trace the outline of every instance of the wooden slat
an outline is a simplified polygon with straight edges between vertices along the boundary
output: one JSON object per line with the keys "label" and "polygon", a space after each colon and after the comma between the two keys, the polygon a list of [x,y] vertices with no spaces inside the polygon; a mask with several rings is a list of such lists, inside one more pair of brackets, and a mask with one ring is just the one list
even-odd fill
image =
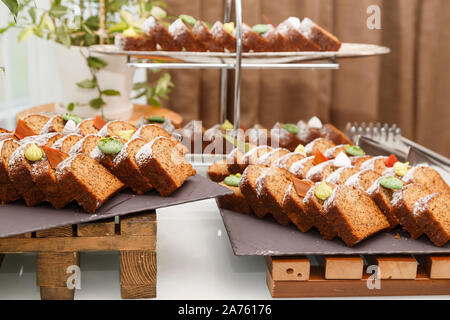
{"label": "wooden slat", "polygon": [[121,294],[123,299],[146,298],[151,298],[156,296],[156,285],[157,275],[156,252],[138,250],[140,251],[120,251],[120,276]]}
{"label": "wooden slat", "polygon": [[314,297],[359,297],[382,296],[445,295],[450,294],[450,280],[434,279],[430,279],[423,273],[418,273],[417,278],[413,280],[380,280],[381,288],[369,290],[367,286],[367,275],[363,275],[363,279],[357,280],[328,280],[324,278],[323,273],[319,268],[311,267],[310,281],[274,281],[268,269],[266,279],[269,290],[273,298],[291,298]]}
{"label": "wooden slat", "polygon": [[15,239],[30,238],[32,237],[32,233],[30,232],[22,234],[9,237],[7,238],[11,239]]}
{"label": "wooden slat", "polygon": [[153,210],[146,213],[142,213],[129,215],[122,217],[120,217],[120,234],[124,236],[132,235],[136,236],[143,235],[156,235],[156,212]]}
{"label": "wooden slat", "polygon": [[364,263],[363,259],[358,256],[328,256],[324,257],[325,279],[361,279],[363,275]]}
{"label": "wooden slat", "polygon": [[417,258],[421,264],[424,268],[431,279],[450,279],[450,256],[418,256]]}
{"label": "wooden slat", "polygon": [[63,226],[49,229],[45,230],[36,231],[36,238],[60,237],[72,237],[73,235],[73,229],[72,225],[67,225],[69,226]]}
{"label": "wooden slat", "polygon": [[115,223],[114,218],[80,224],[78,226],[77,235],[80,237],[85,237],[106,236],[111,236],[115,235]]}
{"label": "wooden slat", "polygon": [[270,272],[273,278],[279,281],[289,281],[287,280],[303,281],[308,280],[310,275],[310,262],[307,257],[303,256],[299,257],[266,257],[266,260],[269,272]]}
{"label": "wooden slat", "polygon": [[378,270],[380,279],[415,279],[417,274],[418,266],[417,260],[414,257],[410,256],[365,256],[366,260],[367,260],[369,265],[378,265]]}
{"label": "wooden slat", "polygon": [[116,236],[98,237],[71,237],[69,238],[55,237],[28,239],[0,239],[0,252],[5,253],[36,252],[49,252],[56,251],[60,252],[89,251],[109,251],[132,250],[156,250],[156,235],[146,236]]}
{"label": "wooden slat", "polygon": [[[41,300],[73,300],[75,292],[73,288],[69,289],[67,285],[67,280],[72,275],[66,272],[70,266],[79,266],[79,253],[75,251],[69,252],[62,252],[58,249],[53,252],[38,252],[37,257],[37,270],[36,274],[37,280],[37,285],[40,286]],[[71,225],[36,232],[36,239],[23,239],[33,241],[59,239],[70,241],[77,238],[73,238],[73,229]]]}

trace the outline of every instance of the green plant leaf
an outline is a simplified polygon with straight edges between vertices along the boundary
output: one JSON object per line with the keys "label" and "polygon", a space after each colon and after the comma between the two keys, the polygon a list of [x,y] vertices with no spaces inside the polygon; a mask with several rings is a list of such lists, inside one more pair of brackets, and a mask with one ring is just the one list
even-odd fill
{"label": "green plant leaf", "polygon": [[5,27],[1,28],[0,29],[0,34],[4,33],[5,32],[11,28],[11,27],[15,26],[15,23],[11,22]]}
{"label": "green plant leaf", "polygon": [[171,81],[171,77],[169,73],[164,73],[158,80],[155,88],[157,96],[158,95],[165,95],[170,92],[170,88],[174,86],[174,85]]}
{"label": "green plant leaf", "polygon": [[114,13],[120,10],[123,6],[127,4],[129,2],[126,0],[113,0],[108,3],[108,8],[106,9],[110,12],[114,12]]}
{"label": "green plant leaf", "polygon": [[119,96],[120,94],[120,92],[116,90],[109,89],[101,91],[102,94],[108,96]]}
{"label": "green plant leaf", "polygon": [[68,10],[68,8],[59,4],[54,3],[56,4],[52,6],[49,12],[50,15],[57,18],[60,18],[66,14]]}
{"label": "green plant leaf", "polygon": [[71,45],[71,39],[68,33],[68,32],[67,28],[65,24],[62,24],[62,25],[56,28],[56,35],[59,42],[68,47]]}
{"label": "green plant leaf", "polygon": [[110,33],[122,32],[128,28],[128,27],[127,23],[123,22],[119,22],[110,27],[107,31]]}
{"label": "green plant leaf", "polygon": [[12,14],[16,17],[18,13],[19,7],[17,0],[1,0],[8,8]]}
{"label": "green plant leaf", "polygon": [[91,56],[90,55],[87,59],[88,66],[91,68],[96,69],[100,69],[106,66],[107,66],[107,62],[97,57]]}
{"label": "green plant leaf", "polygon": [[86,25],[92,30],[98,30],[100,22],[99,21],[99,17],[97,16],[90,16],[85,22]]}
{"label": "green plant leaf", "polygon": [[142,82],[138,82],[133,84],[133,90],[146,89],[150,88],[150,86],[148,82],[146,81]]}
{"label": "green plant leaf", "polygon": [[148,103],[152,106],[159,107],[161,106],[161,101],[156,97],[149,97],[148,99]]}
{"label": "green plant leaf", "polygon": [[76,83],[77,86],[84,89],[92,89],[96,87],[96,81],[91,79],[87,79],[80,82]]}
{"label": "green plant leaf", "polygon": [[147,90],[143,90],[139,92],[139,93],[132,97],[132,99],[137,99],[146,95],[147,94]]}
{"label": "green plant leaf", "polygon": [[43,33],[42,31],[39,27],[35,26],[34,28],[33,26],[33,32],[36,36],[41,38],[43,37]]}
{"label": "green plant leaf", "polygon": [[35,7],[31,7],[28,11],[29,15],[30,16],[33,23],[36,23],[36,9]]}
{"label": "green plant leaf", "polygon": [[134,24],[134,20],[133,16],[130,12],[123,10],[120,11],[120,16],[123,22],[127,23],[128,26],[133,26]]}
{"label": "green plant leaf", "polygon": [[33,26],[28,26],[21,31],[18,36],[18,41],[21,42],[25,40],[30,37],[33,33]]}
{"label": "green plant leaf", "polygon": [[106,104],[102,98],[100,97],[96,98],[95,98],[89,101],[89,105],[93,108],[95,109],[99,109]]}

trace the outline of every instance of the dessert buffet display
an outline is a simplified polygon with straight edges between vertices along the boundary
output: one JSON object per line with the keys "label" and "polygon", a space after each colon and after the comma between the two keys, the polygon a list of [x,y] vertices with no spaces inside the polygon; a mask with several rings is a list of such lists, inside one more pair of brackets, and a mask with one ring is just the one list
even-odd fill
{"label": "dessert buffet display", "polygon": [[[137,31],[131,28],[116,36],[115,43],[120,49],[130,51],[151,51],[160,50],[166,51],[215,52],[236,52],[236,30],[233,22],[224,23],[217,21],[212,25],[207,22],[198,20],[191,16],[183,14],[167,27],[152,16],[143,22],[142,29]],[[301,20],[296,17],[290,17],[277,26],[270,24],[258,24],[251,27],[243,22],[242,27],[242,43],[244,52],[280,52],[303,51],[338,51],[342,43],[333,35],[308,18]]]}
{"label": "dessert buffet display", "polygon": [[[181,142],[187,149],[187,153],[198,154],[228,154],[234,149],[235,139],[247,143],[252,146],[263,145],[279,146],[293,152],[299,144],[306,145],[317,138],[325,138],[328,140],[320,140],[324,143],[331,141],[337,145],[352,143],[344,133],[331,124],[323,124],[317,117],[313,117],[308,121],[301,120],[296,123],[285,123],[277,122],[270,130],[258,124],[248,129],[242,127],[236,132],[234,132],[234,125],[227,120],[221,124],[217,124],[208,129],[204,128],[201,121],[193,120],[181,128],[169,130],[173,135],[178,136]],[[167,126],[166,122],[162,122],[162,126]]]}
{"label": "dessert buffet display", "polygon": [[106,121],[99,117],[92,119],[83,119],[71,114],[60,115],[38,114],[31,114],[20,119],[14,132],[2,129],[0,147],[1,158],[0,173],[1,184],[0,197],[3,204],[23,198],[27,206],[35,206],[45,201],[50,202],[55,209],[62,209],[74,200],[87,212],[94,213],[114,195],[121,190],[128,187],[138,194],[142,194],[154,189],[162,196],[169,196],[182,186],[188,178],[195,175],[196,171],[184,158],[185,148],[164,129],[156,124],[144,125],[138,128],[132,124],[125,121]]}
{"label": "dessert buffet display", "polygon": [[434,245],[440,247],[446,245],[450,238],[450,188],[438,172],[425,165],[412,166],[408,163],[402,163],[394,156],[369,156],[358,146],[347,143],[338,144],[329,138],[317,137],[305,146],[299,144],[293,152],[285,147],[274,148],[268,145],[254,146],[247,150],[236,148],[227,156],[226,160],[211,165],[208,170],[209,177],[232,190],[234,194],[218,198],[219,207],[247,215],[252,214],[260,219],[271,215],[278,224],[287,225],[294,224],[300,232],[307,232],[314,226],[325,241],[340,237],[349,248],[384,230],[392,230],[399,226],[408,232],[412,240],[426,235]]}

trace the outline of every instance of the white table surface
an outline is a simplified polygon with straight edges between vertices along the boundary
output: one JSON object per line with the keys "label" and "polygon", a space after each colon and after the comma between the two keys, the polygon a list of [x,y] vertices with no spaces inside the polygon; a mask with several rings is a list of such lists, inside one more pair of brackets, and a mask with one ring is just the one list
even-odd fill
{"label": "white table surface", "polygon": [[[265,280],[266,265],[263,257],[234,257],[225,228],[214,200],[206,200],[193,203],[157,210],[158,229],[157,246],[157,299],[271,299]],[[101,252],[99,253],[81,253],[81,289],[76,291],[75,299],[120,299],[119,270],[119,253]],[[7,254],[0,269],[0,299],[40,299],[39,289],[36,285],[36,254]],[[432,297],[409,297],[413,299],[426,298],[450,299],[450,296],[436,296]]]}

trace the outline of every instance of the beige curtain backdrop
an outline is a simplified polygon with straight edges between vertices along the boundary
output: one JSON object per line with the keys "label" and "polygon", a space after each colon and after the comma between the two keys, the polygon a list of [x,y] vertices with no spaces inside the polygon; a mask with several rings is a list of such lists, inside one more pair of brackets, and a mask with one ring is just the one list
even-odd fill
{"label": "beige curtain backdrop", "polygon": [[[332,122],[342,129],[348,121],[395,123],[403,129],[403,135],[450,157],[450,1],[444,0],[243,0],[244,21],[249,24],[262,23],[264,14],[272,23],[277,24],[289,16],[309,17],[338,36],[344,42],[371,43],[389,46],[393,52],[388,56],[340,60],[341,69],[337,71],[287,70],[279,71],[259,70],[243,71],[241,97],[241,124],[248,127],[258,123],[271,128],[276,121],[292,122],[318,115],[322,120]],[[176,86],[167,105],[184,116],[185,120],[201,119],[209,126],[219,122],[219,70],[185,70],[171,72]],[[185,13],[212,22],[223,18],[223,0],[166,0],[171,15]],[[382,11],[382,30],[370,30],[366,27],[367,7],[374,4],[379,5]],[[232,80],[229,84],[229,114],[232,119]]]}

